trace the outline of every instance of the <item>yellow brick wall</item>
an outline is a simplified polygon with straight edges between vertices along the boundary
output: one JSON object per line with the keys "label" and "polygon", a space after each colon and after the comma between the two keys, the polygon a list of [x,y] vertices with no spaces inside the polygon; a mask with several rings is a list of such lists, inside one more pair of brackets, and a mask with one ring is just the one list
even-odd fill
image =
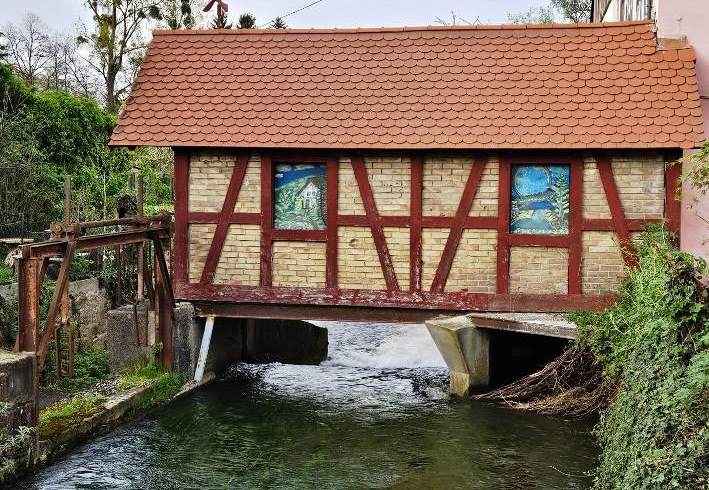
{"label": "yellow brick wall", "polygon": [[274,286],[291,286],[321,288],[326,286],[326,266],[325,243],[307,242],[279,242],[273,243],[273,257],[272,274]]}
{"label": "yellow brick wall", "polygon": [[612,164],[615,180],[619,190],[620,198],[627,219],[643,219],[662,218],[664,214],[664,199],[665,195],[664,180],[664,162],[660,155],[645,154],[647,155],[621,156],[612,156]]}
{"label": "yellow brick wall", "polygon": [[568,290],[568,250],[559,248],[533,247],[511,247],[510,252],[510,293],[543,294],[566,294]]}
{"label": "yellow brick wall", "polygon": [[341,288],[350,289],[386,289],[386,285],[373,239],[369,228],[357,227],[339,227],[338,232],[338,283]]}
{"label": "yellow brick wall", "polygon": [[427,228],[422,229],[422,260],[423,264],[422,271],[422,289],[426,291],[430,290],[444,247],[450,231],[450,229],[444,228],[441,229]]}
{"label": "yellow brick wall", "polygon": [[409,289],[410,273],[410,257],[409,253],[410,247],[410,236],[408,228],[385,227],[384,233],[388,249],[389,250],[400,289],[404,291]]}
{"label": "yellow brick wall", "polygon": [[604,232],[594,231],[592,232],[583,232],[582,237],[583,252],[582,259],[582,293],[598,295],[615,293],[625,275],[625,267],[616,234],[612,232]]}
{"label": "yellow brick wall", "polygon": [[[214,283],[219,284],[236,284],[257,286],[259,282],[260,260],[260,231],[258,225],[230,225],[219,262],[215,272]],[[205,225],[191,225],[189,232],[189,282],[200,282],[206,260],[216,227],[213,223]]]}
{"label": "yellow brick wall", "polygon": [[253,286],[259,286],[260,270],[260,227],[256,225],[230,224],[222,252],[216,271],[214,280],[215,284],[233,284]]}
{"label": "yellow brick wall", "polygon": [[359,190],[352,166],[350,158],[341,158],[339,161],[339,172],[338,176],[339,180],[338,197],[338,213],[342,215],[364,215],[365,213],[363,204],[360,195]]}
{"label": "yellow brick wall", "polygon": [[[664,214],[665,187],[664,182],[664,162],[661,155],[649,154],[617,155],[611,157],[611,161],[614,177],[626,218],[641,219],[661,218]],[[589,157],[584,160],[583,211],[584,218],[611,218],[610,212],[597,168],[595,159]]]}
{"label": "yellow brick wall", "polygon": [[[189,184],[189,207],[191,212],[217,212],[221,211],[236,161],[236,153],[224,151],[199,151],[192,154],[190,161]],[[235,208],[235,212],[260,212],[260,158],[256,153],[250,156],[245,175]]]}
{"label": "yellow brick wall", "polygon": [[[472,166],[474,161],[472,157],[459,157],[431,156],[424,159],[423,182],[423,216],[454,216],[456,212]],[[469,216],[497,216],[497,206],[499,170],[499,163],[496,155],[490,155],[482,175]]]}

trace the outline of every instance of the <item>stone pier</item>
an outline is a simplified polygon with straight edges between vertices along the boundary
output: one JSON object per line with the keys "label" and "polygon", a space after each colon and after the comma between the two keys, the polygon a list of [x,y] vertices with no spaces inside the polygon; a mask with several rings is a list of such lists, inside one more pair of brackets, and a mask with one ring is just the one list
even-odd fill
{"label": "stone pier", "polygon": [[428,321],[426,325],[439,351],[447,364],[450,374],[450,393],[457,396],[464,397],[476,391],[481,391],[488,387],[490,380],[490,345],[489,332],[478,328],[465,316]]}

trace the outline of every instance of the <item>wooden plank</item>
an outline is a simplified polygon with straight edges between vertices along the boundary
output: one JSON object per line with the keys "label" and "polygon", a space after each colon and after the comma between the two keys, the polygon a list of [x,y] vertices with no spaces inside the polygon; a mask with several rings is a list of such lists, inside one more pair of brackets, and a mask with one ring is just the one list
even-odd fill
{"label": "wooden plank", "polygon": [[570,162],[569,216],[568,255],[568,294],[581,294],[582,285],[581,281],[582,245],[583,197],[583,160],[574,157]]}
{"label": "wooden plank", "polygon": [[189,152],[183,149],[176,148],[174,159],[174,180],[175,224],[173,240],[174,258],[174,278],[176,282],[188,282],[188,244],[189,226],[188,222],[189,210]]}
{"label": "wooden plank", "polygon": [[[221,213],[209,212],[191,212],[188,216],[188,224],[217,224]],[[257,225],[261,224],[261,214],[259,213],[234,212],[230,216],[228,220],[230,224],[250,224]]]}
{"label": "wooden plank", "polygon": [[336,288],[338,283],[338,225],[339,179],[339,166],[337,158],[331,156],[327,161],[327,224],[326,247],[326,287],[331,288]]}
{"label": "wooden plank", "polygon": [[254,287],[235,285],[222,285],[180,284],[176,293],[178,298],[188,301],[201,301],[231,303],[240,306],[247,304],[263,305],[267,306],[277,304],[321,306],[359,306],[373,308],[387,307],[460,311],[500,311],[559,312],[579,310],[597,310],[609,306],[617,298],[613,296],[526,294],[489,294],[460,292],[446,293],[374,290],[333,289],[282,287]]}
{"label": "wooden plank", "polygon": [[477,190],[483,172],[486,164],[486,158],[476,158],[472,166],[461,197],[456,213],[454,221],[447,240],[431,286],[431,291],[436,292],[443,292],[464,230],[464,220],[470,212]]}
{"label": "wooden plank", "polygon": [[72,264],[75,256],[76,246],[76,242],[68,242],[65,251],[61,268],[58,277],[56,281],[52,299],[47,315],[44,328],[37,351],[37,365],[38,372],[41,372],[44,366],[50,342],[54,334],[57,318],[60,308],[64,289],[68,288],[69,276]]}
{"label": "wooden plank", "polygon": [[376,206],[372,189],[368,177],[363,158],[358,155],[351,156],[351,162],[367,218],[379,259],[386,285],[388,290],[394,291],[398,291],[399,287],[392,260],[388,248],[382,226]]}
{"label": "wooden plank", "polygon": [[163,238],[169,238],[169,227],[162,225],[141,229],[128,230],[117,232],[93,235],[87,235],[76,238],[68,239],[58,239],[22,246],[22,256],[26,258],[32,257],[39,258],[57,256],[63,254],[66,247],[67,243],[72,242],[76,243],[76,252],[100,248],[104,248],[137,243],[152,239],[153,234],[157,233]]}
{"label": "wooden plank", "polygon": [[175,306],[175,300],[169,270],[167,265],[168,261],[166,257],[166,252],[160,239],[156,237],[153,240],[154,251],[156,263],[156,269],[159,271],[161,279],[165,282],[161,285],[166,292],[168,301],[173,310]]}
{"label": "wooden plank", "polygon": [[230,223],[230,218],[233,213],[245,175],[249,158],[248,154],[242,154],[237,157],[219,218],[205,263],[200,282],[204,284],[213,282],[216,269],[223,249]]}
{"label": "wooden plank", "polygon": [[422,272],[423,268],[422,249],[423,198],[423,158],[419,155],[413,155],[410,160],[410,233],[409,231],[410,239],[409,249],[410,255],[410,279],[409,290],[413,292],[422,291]]}
{"label": "wooden plank", "polygon": [[508,157],[504,156],[500,158],[499,167],[498,190],[498,216],[496,286],[496,291],[499,295],[509,293],[509,238],[511,195],[511,165]]}
{"label": "wooden plank", "polygon": [[272,241],[293,241],[316,242],[327,242],[328,238],[328,230],[286,230],[272,229]]}
{"label": "wooden plank", "polygon": [[260,285],[265,287],[272,286],[272,242],[273,220],[273,176],[272,161],[270,155],[264,153],[261,157],[261,226],[260,249]]}
{"label": "wooden plank", "polygon": [[636,265],[635,251],[631,241],[630,233],[628,228],[618,190],[614,177],[609,157],[603,153],[596,156],[596,162],[610,211],[615,231],[618,236],[624,260],[627,265],[631,267]]}

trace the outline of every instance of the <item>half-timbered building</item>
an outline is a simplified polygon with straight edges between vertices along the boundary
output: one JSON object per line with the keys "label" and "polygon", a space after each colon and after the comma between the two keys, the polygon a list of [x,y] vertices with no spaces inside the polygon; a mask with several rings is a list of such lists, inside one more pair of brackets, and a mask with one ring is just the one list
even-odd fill
{"label": "half-timbered building", "polygon": [[701,142],[703,129],[692,48],[659,50],[651,22],[593,25],[429,27],[340,30],[225,30],[156,32],[110,144],[124,146],[154,145],[174,148],[175,213],[173,251],[175,295],[211,314],[290,318],[418,319],[452,311],[557,311],[608,305],[628,265],[633,265],[631,237],[647,223],[665,221],[670,229],[679,230],[679,203],[673,199],[679,168],[665,165]]}

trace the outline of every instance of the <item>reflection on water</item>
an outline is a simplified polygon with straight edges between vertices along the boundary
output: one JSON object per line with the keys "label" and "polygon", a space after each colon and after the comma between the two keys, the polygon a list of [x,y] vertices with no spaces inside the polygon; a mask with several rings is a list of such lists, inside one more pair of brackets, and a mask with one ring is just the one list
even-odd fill
{"label": "reflection on water", "polygon": [[423,326],[321,323],[330,330],[330,358],[321,366],[264,365],[235,367],[222,381],[147,418],[86,445],[23,484],[23,488],[98,488],[173,489],[179,488],[292,489],[582,489],[590,483],[584,475],[593,465],[596,452],[586,424],[514,411],[489,404],[448,400],[446,393],[446,368]]}

